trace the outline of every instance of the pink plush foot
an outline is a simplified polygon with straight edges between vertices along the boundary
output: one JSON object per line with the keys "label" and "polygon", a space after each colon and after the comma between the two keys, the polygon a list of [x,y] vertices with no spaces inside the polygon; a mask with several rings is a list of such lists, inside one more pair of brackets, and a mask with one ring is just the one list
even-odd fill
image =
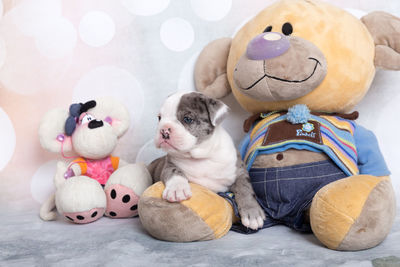
{"label": "pink plush foot", "polygon": [[79,224],[84,224],[89,223],[95,221],[104,215],[104,208],[94,208],[90,210],[82,212],[76,212],[66,213],[68,212],[63,213],[64,217],[70,221]]}
{"label": "pink plush foot", "polygon": [[107,199],[107,206],[105,214],[106,216],[114,218],[125,218],[134,216],[138,214],[137,207],[139,197],[135,194],[133,190],[129,188],[119,184],[115,184],[108,187],[105,191]]}

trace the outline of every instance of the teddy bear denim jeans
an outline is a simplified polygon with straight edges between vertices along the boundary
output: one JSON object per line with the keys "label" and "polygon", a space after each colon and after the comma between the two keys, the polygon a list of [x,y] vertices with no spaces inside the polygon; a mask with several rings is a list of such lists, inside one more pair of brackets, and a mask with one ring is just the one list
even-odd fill
{"label": "teddy bear denim jeans", "polygon": [[[302,164],[285,167],[263,168],[253,168],[249,171],[251,182],[257,197],[258,202],[265,212],[266,217],[263,228],[269,227],[279,224],[284,224],[296,230],[304,232],[311,232],[311,228],[308,222],[304,219],[306,210],[309,208],[313,198],[319,189],[328,184],[334,181],[347,177],[347,175],[331,160]],[[243,226],[239,223],[232,226],[231,230],[247,234],[257,232]],[[231,203],[234,208],[236,216],[239,217],[238,208],[231,193],[219,193]]]}

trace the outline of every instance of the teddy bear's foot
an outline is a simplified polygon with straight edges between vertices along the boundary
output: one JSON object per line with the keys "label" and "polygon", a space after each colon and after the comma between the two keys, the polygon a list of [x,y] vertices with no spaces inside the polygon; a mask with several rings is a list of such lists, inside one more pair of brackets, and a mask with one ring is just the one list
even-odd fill
{"label": "teddy bear's foot", "polygon": [[208,240],[220,238],[226,234],[231,227],[234,214],[232,206],[223,198],[206,188],[199,185],[190,183],[192,193],[192,197],[186,201],[170,203],[162,198],[162,194],[165,188],[163,182],[157,182],[148,188],[141,196],[139,202],[139,217],[144,228],[154,237],[161,240],[177,242],[187,242]]}
{"label": "teddy bear's foot", "polygon": [[124,218],[136,216],[138,213],[137,207],[138,207],[139,196],[137,196],[133,190],[129,188],[119,184],[109,186],[105,191],[107,200],[107,206],[106,210],[105,215],[112,218]]}
{"label": "teddy bear's foot", "polygon": [[310,221],[313,232],[320,241],[329,248],[339,250],[360,250],[374,247],[384,240],[389,232],[395,216],[396,206],[395,196],[391,182],[389,177],[378,177],[367,175],[358,175],[339,180],[329,184],[318,191],[313,200],[310,211]]}
{"label": "teddy bear's foot", "polygon": [[102,217],[104,214],[105,209],[103,208],[94,208],[92,209],[87,211],[79,212],[65,212],[64,211],[63,216],[70,221],[75,223],[82,224],[90,223],[95,221]]}

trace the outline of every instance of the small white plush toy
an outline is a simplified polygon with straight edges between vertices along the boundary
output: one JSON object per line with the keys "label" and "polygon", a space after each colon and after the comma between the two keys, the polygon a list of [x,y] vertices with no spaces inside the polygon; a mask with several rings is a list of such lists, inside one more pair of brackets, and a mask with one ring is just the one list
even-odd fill
{"label": "small white plush toy", "polygon": [[126,108],[119,102],[110,98],[102,98],[84,103],[72,104],[68,110],[59,108],[49,111],[42,120],[39,129],[39,136],[42,147],[52,152],[61,153],[64,158],[74,158],[65,156],[65,153],[79,155],[76,159],[67,164],[63,161],[59,161],[54,179],[56,191],[41,207],[40,216],[43,220],[53,220],[58,216],[54,210],[55,206],[59,213],[68,220],[75,223],[91,223],[104,215],[114,218],[131,217],[137,215],[137,205],[139,197],[146,188],[151,185],[152,179],[144,164],[129,164],[117,157],[111,155],[117,144],[118,140],[129,128],[130,117]]}

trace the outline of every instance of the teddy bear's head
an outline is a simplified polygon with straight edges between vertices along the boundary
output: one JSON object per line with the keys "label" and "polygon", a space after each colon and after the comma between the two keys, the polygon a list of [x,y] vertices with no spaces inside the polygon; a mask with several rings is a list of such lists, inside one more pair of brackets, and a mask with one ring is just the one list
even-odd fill
{"label": "teddy bear's head", "polygon": [[195,82],[198,90],[215,97],[221,97],[232,91],[235,97],[244,109],[252,113],[287,109],[295,104],[306,104],[311,110],[329,112],[344,112],[350,110],[361,100],[368,90],[373,79],[376,66],[391,69],[400,69],[400,19],[382,12],[371,13],[360,20],[343,10],[327,3],[311,0],[282,0],[266,8],[244,25],[232,39],[226,38],[217,40],[209,44],[200,55],[195,67]]}
{"label": "teddy bear's head", "polygon": [[53,109],[46,113],[41,122],[39,129],[39,136],[41,145],[46,149],[52,152],[61,152],[64,156],[64,153],[73,152],[78,155],[90,159],[100,159],[110,155],[117,145],[117,140],[126,132],[129,127],[130,118],[129,113],[122,103],[110,98],[102,98],[82,103],[72,104],[68,110],[61,108]]}

